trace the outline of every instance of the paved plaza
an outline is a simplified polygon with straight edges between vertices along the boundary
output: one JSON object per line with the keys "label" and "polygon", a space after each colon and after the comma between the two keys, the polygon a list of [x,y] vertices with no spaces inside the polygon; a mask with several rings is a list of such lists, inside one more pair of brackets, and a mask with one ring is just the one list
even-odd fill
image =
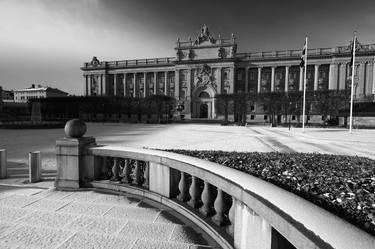
{"label": "paved plaza", "polygon": [[[286,152],[298,152],[323,153],[364,156],[375,159],[375,130],[355,130],[350,135],[346,129],[336,129],[308,128],[303,134],[300,128],[292,128],[290,131],[286,128],[259,126],[250,126],[246,127],[236,126],[222,126],[218,124],[176,124],[164,125],[142,124],[123,124],[115,123],[111,124],[89,123],[87,136],[95,136],[98,144],[167,149],[212,150],[260,152],[269,152],[273,151]],[[42,152],[42,166],[44,170],[44,176],[53,176],[56,167],[55,150],[55,141],[65,135],[63,129],[30,130],[10,130],[0,129],[0,148],[7,148],[9,175],[17,177],[25,177],[28,160],[28,152],[38,150]]]}
{"label": "paved plaza", "polygon": [[[52,190],[53,182],[49,181],[33,184],[22,185],[27,175],[27,155],[29,151],[41,150],[42,154],[44,177],[53,177],[56,169],[55,148],[55,140],[64,136],[63,129],[39,130],[8,130],[0,129],[0,147],[8,150],[8,172],[12,178],[0,180],[0,248],[95,248],[141,248],[216,248],[217,244],[187,219],[166,207],[151,201],[128,195],[122,196],[91,191],[65,192],[57,192]],[[183,124],[161,125],[133,124],[97,124],[88,124],[87,136],[94,136],[99,144],[168,149],[187,149],[236,151],[283,152],[308,152],[365,156],[375,159],[375,130],[355,130],[351,135],[345,129],[307,129],[303,134],[300,129],[274,128],[262,126],[239,127],[235,126],[221,126],[217,124]]]}
{"label": "paved plaza", "polygon": [[196,248],[218,248],[217,244],[188,220],[169,208],[151,201],[127,195],[120,195],[100,193],[92,191],[62,192],[36,188],[24,188],[5,186],[0,186],[0,248],[81,248],[124,248],[129,249],[148,248],[152,249],[173,248],[183,249]]}

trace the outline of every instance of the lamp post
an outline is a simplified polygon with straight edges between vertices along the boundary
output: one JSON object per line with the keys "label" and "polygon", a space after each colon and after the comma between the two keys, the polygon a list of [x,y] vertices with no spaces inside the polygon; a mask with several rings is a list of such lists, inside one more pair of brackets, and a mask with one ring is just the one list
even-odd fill
{"label": "lamp post", "polygon": [[289,126],[289,132],[291,128],[291,110],[292,102],[293,101],[289,100],[289,123],[288,128]]}

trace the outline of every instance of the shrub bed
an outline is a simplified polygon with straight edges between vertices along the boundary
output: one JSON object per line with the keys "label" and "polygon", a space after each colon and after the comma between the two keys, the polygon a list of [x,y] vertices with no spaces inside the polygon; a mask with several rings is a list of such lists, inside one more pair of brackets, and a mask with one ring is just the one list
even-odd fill
{"label": "shrub bed", "polygon": [[350,222],[360,228],[375,236],[375,161],[367,158],[336,155],[297,153],[286,154],[273,152],[269,153],[259,153],[255,152],[247,153],[238,152],[206,151],[168,150],[168,151],[195,157],[213,162],[242,171],[260,178],[298,195],[335,214]]}

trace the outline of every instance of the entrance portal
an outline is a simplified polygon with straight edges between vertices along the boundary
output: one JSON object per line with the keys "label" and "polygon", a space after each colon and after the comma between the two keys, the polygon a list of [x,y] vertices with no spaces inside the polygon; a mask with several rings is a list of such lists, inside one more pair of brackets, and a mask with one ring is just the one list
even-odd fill
{"label": "entrance portal", "polygon": [[203,103],[200,105],[200,116],[198,117],[203,118],[208,118],[208,105]]}

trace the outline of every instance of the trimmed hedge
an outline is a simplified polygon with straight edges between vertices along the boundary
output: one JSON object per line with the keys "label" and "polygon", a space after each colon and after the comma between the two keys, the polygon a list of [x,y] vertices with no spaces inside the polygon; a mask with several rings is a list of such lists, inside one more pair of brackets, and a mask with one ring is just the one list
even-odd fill
{"label": "trimmed hedge", "polygon": [[290,153],[292,154],[274,152],[268,153],[261,153],[253,152],[249,153],[235,152],[209,151],[166,150],[172,152],[182,154],[203,159],[236,169],[263,179],[300,196],[329,211],[339,216],[369,233],[375,236],[375,161],[368,158],[336,155],[301,153]]}

